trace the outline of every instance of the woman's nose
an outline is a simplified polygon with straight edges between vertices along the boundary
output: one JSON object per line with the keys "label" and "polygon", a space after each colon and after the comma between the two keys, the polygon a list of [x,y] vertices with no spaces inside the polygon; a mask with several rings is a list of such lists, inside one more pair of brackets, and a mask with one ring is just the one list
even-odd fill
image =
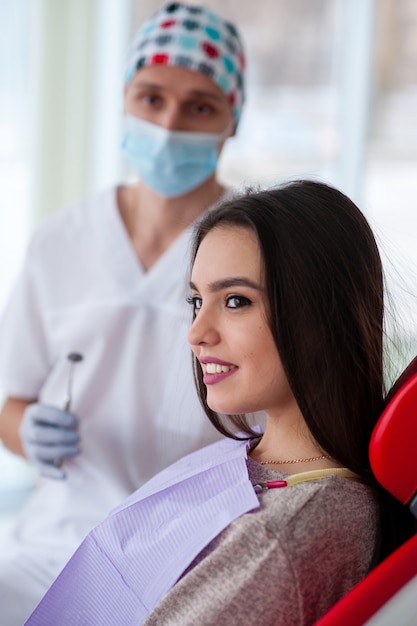
{"label": "woman's nose", "polygon": [[191,346],[214,345],[219,342],[219,333],[215,326],[212,316],[200,309],[197,314],[189,331],[187,337],[188,341]]}

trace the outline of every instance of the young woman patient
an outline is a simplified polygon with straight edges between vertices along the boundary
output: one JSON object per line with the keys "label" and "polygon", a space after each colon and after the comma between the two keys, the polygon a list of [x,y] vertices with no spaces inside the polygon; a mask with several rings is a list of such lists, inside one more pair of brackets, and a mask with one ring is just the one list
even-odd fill
{"label": "young woman patient", "polygon": [[[368,459],[368,440],[384,405],[383,362],[383,277],[379,253],[370,228],[360,210],[342,193],[319,182],[299,181],[273,190],[249,192],[224,203],[201,219],[195,230],[189,298],[195,317],[187,338],[194,354],[197,388],[208,417],[227,438],[179,461],[144,485],[87,537],[28,620],[29,625],[67,624],[228,625],[255,624],[279,626],[311,625],[368,572],[373,565],[411,532],[409,514],[374,482]],[[243,415],[260,411],[266,414],[265,432],[251,429]],[[167,360],[167,368],[180,366]]]}

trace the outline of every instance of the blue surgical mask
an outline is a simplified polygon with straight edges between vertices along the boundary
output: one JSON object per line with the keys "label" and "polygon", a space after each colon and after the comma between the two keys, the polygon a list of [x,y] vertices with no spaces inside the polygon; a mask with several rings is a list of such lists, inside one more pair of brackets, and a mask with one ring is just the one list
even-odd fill
{"label": "blue surgical mask", "polygon": [[122,144],[122,149],[127,160],[133,167],[140,178],[147,186],[163,196],[169,197],[180,196],[196,188],[212,175],[217,166],[219,145],[230,132],[230,125],[222,134],[167,130],[160,126],[132,116],[126,116],[124,123],[124,134]]}

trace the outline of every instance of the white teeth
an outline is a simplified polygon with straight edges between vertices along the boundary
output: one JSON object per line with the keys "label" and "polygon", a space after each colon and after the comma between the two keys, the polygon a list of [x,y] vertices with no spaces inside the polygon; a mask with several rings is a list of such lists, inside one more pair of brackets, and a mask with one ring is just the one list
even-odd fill
{"label": "white teeth", "polygon": [[209,374],[224,373],[229,371],[235,368],[235,366],[219,365],[221,364],[211,363],[207,363],[205,367],[206,367],[206,372]]}

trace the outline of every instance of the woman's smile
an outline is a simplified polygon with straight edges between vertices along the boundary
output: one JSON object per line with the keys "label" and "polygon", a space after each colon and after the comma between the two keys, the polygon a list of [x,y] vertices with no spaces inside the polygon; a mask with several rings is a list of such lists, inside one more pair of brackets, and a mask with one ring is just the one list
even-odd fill
{"label": "woman's smile", "polygon": [[236,365],[226,363],[214,358],[206,357],[204,358],[200,358],[200,362],[204,376],[204,383],[208,385],[215,384],[222,381],[237,371],[238,369]]}

